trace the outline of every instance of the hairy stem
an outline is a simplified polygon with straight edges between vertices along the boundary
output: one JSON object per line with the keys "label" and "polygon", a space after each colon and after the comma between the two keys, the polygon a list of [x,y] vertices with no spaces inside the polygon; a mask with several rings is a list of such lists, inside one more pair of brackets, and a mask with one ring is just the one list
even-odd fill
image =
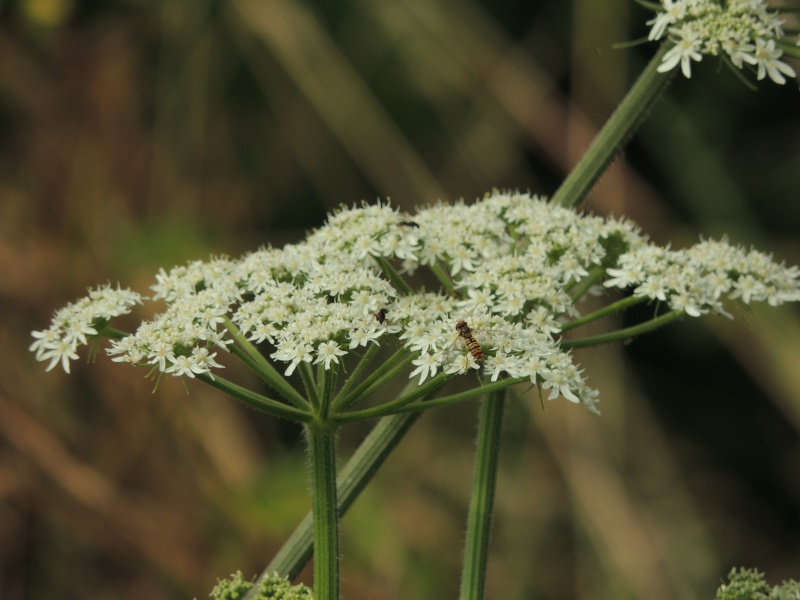
{"label": "hairy stem", "polygon": [[339,596],[339,539],[336,480],[335,427],[315,420],[306,426],[306,431],[309,454],[309,465],[311,480],[314,550],[314,597],[318,600],[336,600]]}
{"label": "hairy stem", "polygon": [[460,600],[481,600],[484,596],[494,501],[496,486],[501,434],[506,399],[504,390],[498,390],[488,395],[481,406],[473,485],[468,518],[464,560],[462,574]]}
{"label": "hairy stem", "polygon": [[[382,418],[367,436],[342,470],[338,479],[338,513],[340,517],[344,515],[406,433],[416,421],[421,413],[402,414]],[[256,597],[256,592],[261,582],[274,572],[292,579],[296,577],[308,562],[312,555],[313,534],[312,515],[310,512],[300,523],[259,577],[253,589],[242,600],[251,600]]]}
{"label": "hairy stem", "polygon": [[234,398],[255,408],[274,415],[299,422],[308,422],[311,418],[310,413],[282,403],[259,394],[218,376],[213,377],[204,373],[197,375],[197,379],[224,392]]}

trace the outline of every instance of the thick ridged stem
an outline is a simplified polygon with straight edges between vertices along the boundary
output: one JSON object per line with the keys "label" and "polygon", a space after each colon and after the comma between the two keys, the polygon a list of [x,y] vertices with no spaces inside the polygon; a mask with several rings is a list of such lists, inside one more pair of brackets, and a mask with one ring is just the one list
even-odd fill
{"label": "thick ridged stem", "polygon": [[335,426],[314,421],[306,425],[311,485],[314,550],[314,597],[318,600],[337,600],[339,596],[339,537],[336,480]]}
{"label": "thick ridged stem", "polygon": [[506,399],[504,390],[498,390],[488,395],[481,406],[472,492],[468,519],[460,598],[462,600],[481,600],[484,596],[494,502],[498,468],[501,433]]}

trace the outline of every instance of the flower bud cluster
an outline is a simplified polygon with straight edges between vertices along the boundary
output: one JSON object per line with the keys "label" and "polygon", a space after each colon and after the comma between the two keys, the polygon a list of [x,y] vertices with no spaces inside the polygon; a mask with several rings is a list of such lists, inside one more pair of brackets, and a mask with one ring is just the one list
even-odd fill
{"label": "flower bud cluster", "polygon": [[[313,600],[313,593],[311,589],[302,584],[292,585],[288,577],[281,577],[277,572],[267,577],[260,578],[256,583],[245,579],[240,570],[226,579],[220,580],[211,592],[210,597],[214,600],[229,600],[243,598],[249,593],[254,600]],[[254,586],[258,589],[253,590]]]}
{"label": "flower bud cluster", "polygon": [[756,69],[758,81],[768,76],[774,83],[783,84],[787,77],[795,77],[796,73],[792,67],[781,60],[784,53],[782,45],[787,48],[795,42],[785,37],[782,19],[761,0],[662,0],[662,10],[647,24],[652,26],[648,38],[652,41],[667,37],[675,44],[664,56],[658,71],[667,72],[680,65],[684,77],[691,78],[691,61],[701,61],[703,55],[722,56],[733,66],[740,69],[746,64]]}

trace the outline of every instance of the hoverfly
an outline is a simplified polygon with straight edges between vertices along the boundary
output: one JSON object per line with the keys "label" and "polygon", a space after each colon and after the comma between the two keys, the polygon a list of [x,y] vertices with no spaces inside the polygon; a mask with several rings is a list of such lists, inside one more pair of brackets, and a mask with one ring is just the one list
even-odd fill
{"label": "hoverfly", "polygon": [[467,348],[477,362],[483,361],[484,357],[483,351],[479,343],[475,339],[470,328],[465,321],[462,320],[457,322],[455,328],[458,332],[458,335],[463,338]]}

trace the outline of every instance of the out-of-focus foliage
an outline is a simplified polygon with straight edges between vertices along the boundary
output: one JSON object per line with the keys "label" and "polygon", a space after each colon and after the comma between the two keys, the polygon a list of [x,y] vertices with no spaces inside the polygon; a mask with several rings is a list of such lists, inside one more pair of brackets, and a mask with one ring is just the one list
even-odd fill
{"label": "out-of-focus foliage", "polygon": [[[321,2],[243,0],[17,0],[0,3],[0,344],[5,350],[0,376],[0,598],[203,598],[221,576],[241,568],[247,579],[262,569],[309,507],[299,431],[256,415],[198,384],[187,390],[169,380],[154,384],[100,356],[90,370],[77,365],[72,376],[44,372],[28,352],[29,331],[46,325],[53,311],[106,279],[146,291],[158,267],[295,240],[339,204],[390,196],[402,209],[443,199],[479,197],[494,186],[551,194],[655,49],[611,50],[611,44],[646,35],[649,13],[628,0],[527,3],[432,0]],[[800,328],[795,310],[748,315],[749,326],[711,319],[701,328],[681,325],[623,348],[613,347],[579,357],[605,401],[599,419],[561,403],[541,408],[535,395],[512,401],[504,441],[488,594],[500,598],[708,598],[732,564],[756,565],[777,579],[796,578],[800,555]],[[681,246],[725,233],[736,243],[750,243],[798,264],[800,120],[796,86],[765,86],[756,93],[706,59],[677,82],[589,199],[592,210],[633,216],[655,240]],[[347,599],[450,598],[457,589],[476,414],[469,405],[435,411],[420,420],[343,523],[343,580]],[[342,431],[345,455],[366,434],[362,424]]]}

